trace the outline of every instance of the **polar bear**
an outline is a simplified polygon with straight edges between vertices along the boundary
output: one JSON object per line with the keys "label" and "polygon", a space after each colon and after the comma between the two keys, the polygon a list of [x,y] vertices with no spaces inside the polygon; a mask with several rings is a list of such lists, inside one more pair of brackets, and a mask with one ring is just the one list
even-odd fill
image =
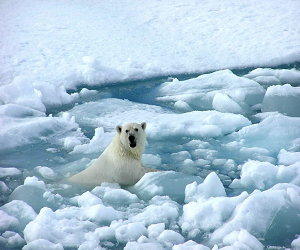
{"label": "polar bear", "polygon": [[122,128],[119,124],[116,128],[117,133],[110,144],[100,156],[91,166],[79,173],[69,178],[68,181],[74,183],[86,186],[90,186],[94,187],[104,182],[115,183],[126,186],[135,184],[142,178],[145,173],[157,171],[153,169],[149,169],[142,163],[141,158],[144,151],[146,140],[146,135],[145,131],[146,127],[146,123],[144,122],[140,124],[132,123],[125,124]]}

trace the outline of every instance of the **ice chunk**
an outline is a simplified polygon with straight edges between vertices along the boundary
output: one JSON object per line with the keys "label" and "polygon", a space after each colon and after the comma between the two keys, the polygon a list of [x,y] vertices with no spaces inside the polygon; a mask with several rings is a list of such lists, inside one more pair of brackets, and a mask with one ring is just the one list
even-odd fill
{"label": "ice chunk", "polygon": [[237,206],[245,200],[248,196],[247,192],[243,192],[240,196],[232,197],[212,197],[207,200],[203,200],[196,202],[191,202],[183,206],[183,214],[179,221],[183,232],[187,232],[190,237],[196,237],[199,233],[209,231],[216,229],[222,225],[230,217]]}
{"label": "ice chunk", "polygon": [[152,238],[156,239],[165,229],[165,223],[160,223],[156,224],[153,224],[149,225],[148,230],[148,237],[151,239]]}
{"label": "ice chunk", "polygon": [[183,161],[187,159],[191,159],[191,156],[189,152],[187,151],[179,151],[181,152],[173,153],[171,154],[171,158],[176,161]]}
{"label": "ice chunk", "polygon": [[13,177],[22,175],[22,173],[19,169],[15,168],[4,168],[0,167],[0,178]]}
{"label": "ice chunk", "polygon": [[114,220],[118,220],[122,218],[123,218],[123,214],[120,212],[111,207],[107,207],[101,204],[96,204],[98,205],[94,205],[85,209],[83,213],[83,217],[82,218],[95,222],[99,223],[97,224],[105,225],[109,224]]}
{"label": "ice chunk", "polygon": [[177,201],[184,201],[184,192],[186,185],[191,183],[195,181],[198,183],[202,183],[203,180],[199,177],[195,176],[189,176],[179,172],[168,171],[164,172],[154,172],[145,174],[139,182],[128,190],[135,193],[142,199],[150,199],[157,195],[167,195],[171,198]]}
{"label": "ice chunk", "polygon": [[121,243],[125,243],[129,241],[136,241],[139,237],[143,235],[147,235],[147,230],[143,223],[128,223],[130,224],[123,225],[117,228],[115,232],[116,237],[117,241]]}
{"label": "ice chunk", "polygon": [[292,249],[300,249],[300,236],[298,236],[298,238],[293,240],[291,244]]}
{"label": "ice chunk", "polygon": [[26,243],[24,239],[18,233],[10,231],[7,231],[3,233],[1,237],[0,235],[0,247],[1,245],[1,241],[5,243],[2,245],[4,245],[9,249],[18,249],[22,248],[25,244]]}
{"label": "ice chunk", "polygon": [[107,190],[104,195],[103,198],[104,201],[110,204],[119,205],[128,205],[139,202],[139,198],[134,194],[132,194],[129,192],[125,190],[121,189],[109,189],[111,190]]}
{"label": "ice chunk", "polygon": [[140,243],[138,242],[128,242],[124,248],[124,250],[148,250],[152,249],[159,250],[163,250],[164,248],[159,243],[155,242]]}
{"label": "ice chunk", "polygon": [[73,150],[71,153],[71,154],[84,153],[88,154],[91,153],[100,152],[104,151],[106,147],[110,144],[115,133],[104,132],[103,126],[95,129],[95,134],[89,143],[81,145],[80,141],[79,140],[78,145],[76,141],[72,144]]}
{"label": "ice chunk", "polygon": [[[2,206],[0,209],[7,213],[11,216],[16,219],[18,223],[15,225],[19,226],[16,228],[21,232],[29,222],[35,219],[37,215],[33,208],[23,201],[19,200],[14,200]],[[5,218],[3,217],[1,216],[1,218]]]}
{"label": "ice chunk", "polygon": [[35,168],[35,169],[43,178],[53,181],[58,179],[58,175],[50,168],[45,166],[39,166]]}
{"label": "ice chunk", "polygon": [[85,98],[96,95],[98,92],[97,90],[90,90],[86,88],[82,88],[79,94],[82,98]]}
{"label": "ice chunk", "polygon": [[271,152],[267,149],[259,147],[252,147],[248,148],[246,147],[242,147],[239,151],[244,158],[253,159],[251,160],[266,161],[274,164],[276,163],[276,159],[270,156],[271,154]]}
{"label": "ice chunk", "polygon": [[259,123],[244,127],[240,130],[229,135],[228,138],[237,146],[242,145],[249,148],[252,147],[257,147],[257,142],[259,142],[259,146],[268,150],[278,152],[283,148],[287,149],[292,145],[294,140],[300,137],[300,118],[294,117],[289,117],[279,114],[270,114]]}
{"label": "ice chunk", "polygon": [[287,84],[285,83],[291,84],[295,86],[300,86],[300,73],[298,70],[292,69],[291,70],[287,69],[274,69],[262,68],[258,68],[243,76],[256,81],[261,82],[259,77],[266,77],[264,78],[265,80],[267,76],[270,82],[274,78],[273,83],[276,83],[276,81],[280,81],[281,84]]}
{"label": "ice chunk", "polygon": [[284,149],[281,149],[277,157],[278,159],[278,164],[282,164],[287,166],[290,165],[294,164],[298,162],[300,162],[300,152],[289,152]]}
{"label": "ice chunk", "polygon": [[158,155],[148,154],[143,154],[142,157],[142,161],[147,167],[152,166],[156,166],[156,167],[161,165],[162,161],[160,156],[157,154]]}
{"label": "ice chunk", "polygon": [[0,218],[1,216],[0,225],[0,229],[2,232],[8,230],[6,229],[12,228],[12,229],[17,227],[18,225],[19,227],[19,220],[16,218],[12,216],[11,216],[5,212],[1,210],[0,211]]}
{"label": "ice chunk", "polygon": [[45,113],[31,108],[15,104],[6,104],[0,106],[0,116],[3,116],[15,118],[34,117],[40,117],[45,116]]}
{"label": "ice chunk", "polygon": [[76,137],[66,137],[64,140],[64,148],[66,148],[68,150],[73,150],[77,145],[81,145],[81,141]]}
{"label": "ice chunk", "polygon": [[86,192],[79,196],[78,201],[78,205],[84,207],[88,207],[99,204],[103,204],[101,199],[96,196],[95,195],[88,191],[86,191]]}
{"label": "ice chunk", "polygon": [[224,244],[228,246],[232,246],[237,249],[246,249],[259,250],[263,250],[264,248],[263,244],[259,242],[259,240],[254,237],[254,236],[250,234],[245,230],[243,229],[239,231],[234,231],[224,237],[223,242]]}
{"label": "ice chunk", "polygon": [[174,205],[170,203],[165,203],[161,205],[153,205],[155,204],[150,205],[144,209],[144,211],[130,218],[129,220],[135,222],[142,222],[144,225],[148,226],[152,224],[161,223],[165,223],[163,224],[169,225],[176,220],[179,215],[179,208]]}
{"label": "ice chunk", "polygon": [[212,103],[213,109],[214,109],[221,112],[228,113],[242,114],[244,113],[243,110],[240,105],[233,100],[225,94],[221,93],[217,93],[214,97]]}
{"label": "ice chunk", "polygon": [[115,230],[113,228],[106,226],[105,227],[101,227],[97,228],[94,232],[95,235],[97,235],[100,241],[111,241],[115,239]]}
{"label": "ice chunk", "polygon": [[226,196],[226,193],[223,185],[219,178],[215,172],[211,172],[205,179],[202,183],[197,186],[197,183],[195,182],[186,186],[185,191],[185,202],[188,203],[192,201],[196,201],[203,199],[207,199],[210,197],[215,197]]}
{"label": "ice chunk", "polygon": [[34,88],[38,90],[40,94],[40,97],[44,105],[48,108],[53,108],[68,104],[75,102],[78,98],[78,94],[71,94],[71,95],[67,93],[64,85],[57,85],[46,82],[35,81],[33,84]]}
{"label": "ice chunk", "polygon": [[300,87],[292,87],[291,85],[287,84],[283,86],[278,85],[269,87],[266,93],[262,103],[262,112],[272,112],[276,111],[286,115],[296,117],[300,117]]}
{"label": "ice chunk", "polygon": [[[24,237],[27,243],[30,243],[40,239],[46,240],[56,244],[60,243],[63,247],[70,248],[78,248],[85,240],[84,234],[91,230],[95,230],[97,226],[93,223],[89,221],[80,221],[76,219],[76,214],[70,213],[72,211],[65,211],[70,218],[66,218],[63,214],[59,213],[54,213],[49,207],[44,207],[37,216],[34,220],[27,224],[24,230]],[[75,234],[69,232],[76,232]]]}
{"label": "ice chunk", "polygon": [[259,189],[260,190],[264,190],[269,188],[278,183],[291,182],[296,176],[295,172],[290,168],[283,166],[277,166],[272,164],[268,162],[253,161],[249,161],[242,165],[241,179],[235,179],[230,186],[232,188],[245,188],[249,190]]}
{"label": "ice chunk", "polygon": [[31,186],[36,187],[38,188],[46,191],[47,190],[44,182],[43,181],[39,181],[37,177],[33,176],[31,177],[27,177],[24,182],[24,185],[27,186]]}
{"label": "ice chunk", "polygon": [[188,241],[182,244],[174,245],[172,249],[173,250],[210,250],[210,248],[208,248],[208,247],[201,244],[199,244],[191,240]]}
{"label": "ice chunk", "polygon": [[0,120],[1,127],[0,136],[0,141],[6,141],[0,145],[0,150],[8,149],[17,147],[40,141],[41,140],[46,140],[55,144],[61,145],[65,137],[71,136],[80,138],[84,137],[83,133],[78,129],[78,124],[74,120],[70,119],[68,120],[62,117],[54,117],[50,116],[46,117],[26,117],[21,119],[4,116],[2,118],[0,114],[1,119]]}
{"label": "ice chunk", "polygon": [[[210,240],[211,245],[222,241],[224,237],[234,231],[239,231],[244,228],[249,233],[257,238],[264,237],[268,241],[270,240],[280,242],[279,244],[283,245],[283,240],[289,238],[294,237],[299,221],[298,216],[293,216],[299,212],[299,198],[300,190],[297,186],[290,184],[278,184],[270,189],[262,192],[258,191],[254,192],[238,206],[232,214],[230,219],[212,233]],[[292,203],[287,191],[291,189],[295,189],[293,196],[297,197]],[[286,228],[283,231],[278,228]],[[287,227],[284,225],[290,225]]]}
{"label": "ice chunk", "polygon": [[59,243],[56,244],[44,239],[37,239],[37,240],[30,242],[25,246],[24,245],[23,250],[64,250],[63,246]]}
{"label": "ice chunk", "polygon": [[136,195],[129,192],[127,190],[121,189],[119,185],[115,183],[102,183],[101,186],[95,187],[91,192],[101,198],[104,202],[114,206],[121,206],[128,205],[139,202],[139,198]]}
{"label": "ice chunk", "polygon": [[[49,198],[45,189],[44,188],[42,189],[36,186],[38,184],[34,182],[32,183],[28,183],[31,185],[22,185],[17,187],[12,193],[9,198],[9,201],[18,200],[24,201],[25,202],[31,206],[36,212],[38,212],[44,207],[50,207],[54,209],[57,209],[61,203],[60,202],[59,200],[54,197],[51,197],[54,199],[47,199]],[[43,185],[40,186],[43,187]]]}
{"label": "ice chunk", "polygon": [[165,243],[165,242],[173,244],[179,244],[184,242],[184,237],[180,234],[172,230],[165,230],[158,236],[157,240],[160,242]]}
{"label": "ice chunk", "polygon": [[175,102],[174,107],[176,109],[182,112],[189,112],[193,110],[187,103],[181,100],[179,100]]}
{"label": "ice chunk", "polygon": [[17,104],[23,106],[24,106],[35,109],[39,111],[43,112],[47,111],[39,95],[35,90],[30,80],[30,79],[25,76],[17,76],[12,82],[12,83],[6,85],[0,86],[0,103],[5,104]]}
{"label": "ice chunk", "polygon": [[204,112],[196,111],[180,114],[170,112],[170,111],[154,105],[149,105],[136,103],[124,100],[109,98],[102,101],[86,103],[82,105],[74,107],[70,112],[70,114],[76,116],[76,120],[80,125],[89,127],[93,126],[98,127],[105,127],[110,131],[115,131],[116,124],[122,124],[133,121],[137,122],[152,121],[147,123],[147,128],[146,132],[148,137],[160,140],[164,138],[189,136],[197,138],[202,137],[215,137],[230,133],[251,124],[250,120],[239,114],[222,113],[215,111],[208,111]]}
{"label": "ice chunk", "polygon": [[78,250],[84,250],[88,249],[99,250],[104,250],[104,247],[103,249],[100,245],[99,247],[99,242],[97,241],[85,241],[84,243],[79,246]]}
{"label": "ice chunk", "polygon": [[0,192],[2,195],[6,195],[10,193],[11,193],[11,189],[4,183],[6,182],[0,181]]}
{"label": "ice chunk", "polygon": [[[221,108],[221,101],[226,99],[226,112],[229,108],[239,112],[242,110],[238,103],[245,103],[250,106],[261,102],[263,98],[265,91],[259,84],[246,78],[236,76],[229,70],[222,70],[224,71],[219,71],[209,74],[200,75],[199,77],[183,81],[166,82],[160,86],[157,96],[157,100],[164,102],[173,102],[182,101],[186,103],[195,110],[211,110],[213,107],[213,101],[216,94],[221,93],[223,95],[216,98],[215,103],[216,107]],[[225,110],[222,106],[222,111]]]}

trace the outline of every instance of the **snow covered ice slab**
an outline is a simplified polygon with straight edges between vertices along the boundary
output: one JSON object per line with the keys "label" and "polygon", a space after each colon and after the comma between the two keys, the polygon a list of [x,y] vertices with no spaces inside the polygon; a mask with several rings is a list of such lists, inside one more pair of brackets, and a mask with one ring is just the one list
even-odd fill
{"label": "snow covered ice slab", "polygon": [[300,84],[300,72],[299,70],[291,69],[292,70],[284,69],[276,69],[262,68],[258,68],[254,70],[243,76],[245,77],[254,80],[258,82],[263,85],[267,86],[283,84],[290,84],[293,86],[299,86]]}
{"label": "snow covered ice slab", "polygon": [[[56,144],[62,144],[63,140],[63,137],[72,136],[82,139],[84,136],[81,132],[76,122],[72,118],[62,114],[62,117],[57,117],[47,116],[43,113],[37,110],[13,104],[8,104],[0,106],[0,123],[1,127],[0,134],[0,141],[5,142],[0,145],[0,150],[15,148],[15,147],[30,144],[41,140],[50,141],[52,137]],[[61,133],[61,137],[52,135]]]}
{"label": "snow covered ice slab", "polygon": [[[253,192],[252,194],[241,203],[237,205],[230,217],[225,223],[212,233],[210,238],[210,242],[212,245],[223,240],[226,236],[234,231],[244,229],[257,238],[263,237],[266,243],[273,242],[281,242],[288,241],[294,238],[294,234],[298,229],[299,217],[295,215],[299,213],[300,191],[299,187],[291,184],[278,184],[270,189],[262,192],[258,191]],[[286,228],[283,231],[282,228]]]}
{"label": "snow covered ice slab", "polygon": [[299,144],[300,132],[300,118],[296,117],[290,117],[282,115],[277,113],[273,114],[271,113],[264,119],[260,123],[245,127],[240,130],[229,135],[228,138],[232,142],[226,145],[226,146],[232,150],[236,151],[239,150],[243,151],[242,147],[252,148],[258,146],[262,148],[266,149],[277,154],[282,148],[289,149],[297,148]]}
{"label": "snow covered ice slab", "polygon": [[126,100],[112,99],[106,99],[96,102],[92,102],[77,106],[70,110],[69,114],[76,117],[76,121],[81,125],[85,125],[97,127],[105,127],[111,131],[114,131],[116,125],[134,121],[139,122],[147,121],[147,127],[146,132],[148,137],[152,139],[160,139],[168,137],[181,137],[185,136],[204,137],[217,137],[222,135],[231,133],[244,127],[251,124],[249,120],[243,116],[238,114],[222,113],[215,111],[196,111],[180,114],[175,113],[157,106],[136,103]]}
{"label": "snow covered ice slab", "polygon": [[[0,16],[10,25],[2,25],[0,31],[2,35],[0,64],[2,68],[0,78],[1,84],[9,84],[16,75],[27,75],[38,81],[73,87],[83,82],[89,84],[101,84],[109,82],[173,74],[204,72],[221,69],[265,65],[279,65],[300,60],[299,34],[297,30],[300,13],[297,1],[268,0],[263,2],[257,0],[246,3],[217,0],[212,2],[187,2],[183,4],[175,0],[163,2],[157,0],[140,2],[128,1],[100,2],[93,0],[87,3],[81,1],[47,2],[41,3],[35,0],[30,0],[30,5],[20,0],[13,2],[5,0],[1,1]],[[262,42],[257,47],[257,40]]]}
{"label": "snow covered ice slab", "polygon": [[208,110],[215,109],[222,112],[239,113],[246,113],[250,111],[248,107],[262,102],[265,91],[257,82],[241,77],[236,76],[229,70],[224,70],[209,74],[201,75],[199,77],[183,81],[179,81],[175,79],[171,82],[166,82],[160,86],[157,95],[157,100],[161,102],[170,102],[175,103],[175,107],[177,102],[185,102],[190,107],[195,110]]}
{"label": "snow covered ice slab", "polygon": [[288,115],[286,116],[300,117],[300,87],[293,87],[289,84],[286,84],[282,86],[280,85],[272,86],[267,89],[265,96],[262,103],[262,112],[272,112],[276,111],[283,114]]}

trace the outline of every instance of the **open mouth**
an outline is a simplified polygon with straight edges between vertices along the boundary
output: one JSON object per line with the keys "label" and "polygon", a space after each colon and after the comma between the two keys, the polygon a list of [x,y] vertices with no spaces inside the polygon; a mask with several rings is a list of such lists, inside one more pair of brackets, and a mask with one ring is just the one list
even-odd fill
{"label": "open mouth", "polygon": [[136,146],[136,140],[134,136],[130,135],[129,138],[130,146],[131,148],[135,148]]}

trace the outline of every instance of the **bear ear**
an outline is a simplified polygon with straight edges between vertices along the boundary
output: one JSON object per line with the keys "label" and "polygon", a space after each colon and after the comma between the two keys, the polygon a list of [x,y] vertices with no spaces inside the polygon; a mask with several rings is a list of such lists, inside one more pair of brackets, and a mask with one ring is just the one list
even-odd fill
{"label": "bear ear", "polygon": [[122,128],[119,124],[117,127],[116,125],[116,131],[120,134],[121,134]]}
{"label": "bear ear", "polygon": [[144,131],[146,128],[146,122],[142,122],[144,123],[141,123],[141,126]]}

